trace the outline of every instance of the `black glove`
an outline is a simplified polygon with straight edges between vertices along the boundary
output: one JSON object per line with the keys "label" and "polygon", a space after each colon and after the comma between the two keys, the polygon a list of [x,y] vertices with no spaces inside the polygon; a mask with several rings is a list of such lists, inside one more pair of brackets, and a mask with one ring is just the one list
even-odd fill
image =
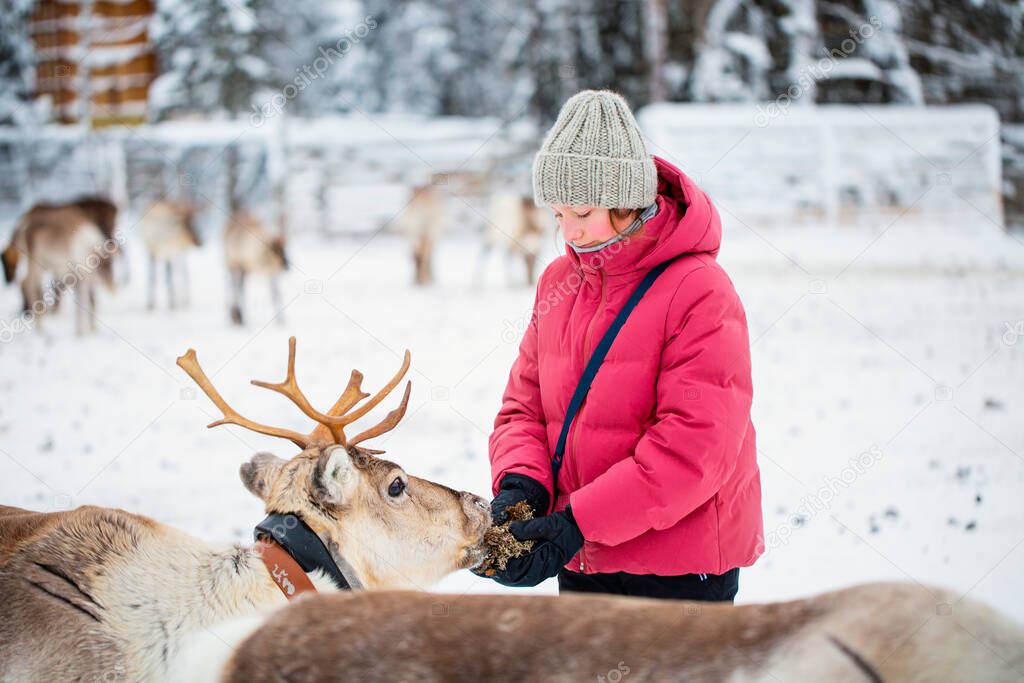
{"label": "black glove", "polygon": [[546,579],[555,576],[559,571],[583,546],[584,537],[574,519],[570,506],[563,510],[541,518],[513,522],[509,527],[509,531],[519,541],[536,540],[533,550],[525,556],[509,559],[505,570],[498,570],[491,578],[503,585],[514,587],[529,587],[537,585]]}
{"label": "black glove", "polygon": [[525,500],[533,510],[535,515],[545,513],[548,508],[550,497],[543,485],[530,477],[520,474],[510,473],[503,477],[500,484],[500,490],[491,503],[491,515],[495,525],[501,524],[507,521],[508,515],[506,508]]}

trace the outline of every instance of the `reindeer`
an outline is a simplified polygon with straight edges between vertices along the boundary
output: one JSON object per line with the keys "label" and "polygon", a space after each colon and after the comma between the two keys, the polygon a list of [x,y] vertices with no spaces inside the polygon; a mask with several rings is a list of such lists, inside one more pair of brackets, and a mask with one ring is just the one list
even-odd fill
{"label": "reindeer", "polygon": [[433,250],[446,225],[447,219],[443,195],[436,185],[428,184],[412,188],[411,198],[398,220],[400,231],[411,240],[414,269],[414,284],[419,285],[428,285],[434,281],[433,264]]}
{"label": "reindeer", "polygon": [[224,624],[217,635],[201,633],[187,645],[179,680],[230,683],[368,681],[467,681],[512,680],[525,682],[570,681],[650,681],[795,683],[804,681],[912,683],[1017,681],[1024,675],[1024,629],[984,605],[945,591],[907,583],[878,583],[858,586],[790,602],[740,605],[589,595],[537,596],[419,594],[400,591],[307,597],[264,618],[257,616]]}
{"label": "reindeer", "polygon": [[278,277],[281,272],[288,269],[288,263],[283,235],[271,236],[260,219],[250,212],[242,210],[232,213],[224,232],[225,253],[231,284],[231,302],[230,315],[232,322],[238,325],[243,325],[243,307],[245,279],[251,273],[265,273],[269,278],[273,307],[281,319],[281,304]]}
{"label": "reindeer", "polygon": [[177,305],[174,282],[175,264],[182,282],[184,304],[188,305],[190,298],[190,290],[186,259],[188,251],[201,245],[195,221],[199,208],[194,204],[162,200],[155,203],[147,210],[139,222],[138,231],[147,254],[149,263],[147,309],[154,310],[156,303],[156,282],[159,263],[163,263],[165,272],[168,307],[174,309]]}
{"label": "reindeer", "polygon": [[109,681],[163,681],[179,667],[185,641],[225,620],[258,612],[305,592],[426,586],[457,569],[477,566],[487,553],[482,537],[490,522],[489,508],[482,498],[406,474],[402,468],[359,444],[394,429],[405,414],[411,388],[408,382],[399,406],[378,423],[349,438],[344,429],[374,408],[398,385],[411,365],[408,350],[399,371],[373,397],[361,390],[362,374],[354,370],[342,395],[325,414],[315,409],[296,382],[294,336],[290,340],[286,379],[277,383],[256,381],[252,384],[283,394],[318,425],[309,434],[257,423],[236,412],[220,395],[200,365],[192,348],[176,361],[223,414],[208,427],[229,424],[290,441],[301,450],[288,461],[260,452],[239,470],[244,485],[264,502],[269,518],[257,526],[261,537],[255,545],[209,544],[149,518],[121,510],[87,506],[64,512],[40,513],[9,507],[0,507],[0,681],[98,680]]}
{"label": "reindeer", "polygon": [[21,253],[25,253],[25,244],[22,236],[27,226],[33,223],[49,222],[54,223],[66,222],[69,211],[76,210],[101,231],[106,239],[114,240],[116,231],[117,206],[107,199],[93,195],[85,195],[65,203],[38,202],[22,215],[13,231],[8,245],[2,253],[2,258],[6,282],[10,284],[14,281]]}
{"label": "reindeer", "polygon": [[483,246],[478,264],[477,281],[481,280],[487,260],[493,249],[497,248],[512,256],[522,257],[525,265],[527,283],[532,286],[535,282],[537,260],[543,244],[544,222],[542,214],[532,199],[515,192],[497,191],[491,194],[489,205],[489,219],[485,227]]}
{"label": "reindeer", "polygon": [[25,257],[26,266],[20,282],[23,298],[23,312],[33,312],[38,318],[50,310],[57,310],[63,291],[74,289],[79,300],[76,312],[76,334],[95,330],[96,285],[102,282],[109,290],[114,290],[113,261],[120,250],[115,236],[117,207],[101,197],[86,196],[64,204],[37,203],[21,217],[2,256],[6,282],[11,283],[16,278],[21,256]]}

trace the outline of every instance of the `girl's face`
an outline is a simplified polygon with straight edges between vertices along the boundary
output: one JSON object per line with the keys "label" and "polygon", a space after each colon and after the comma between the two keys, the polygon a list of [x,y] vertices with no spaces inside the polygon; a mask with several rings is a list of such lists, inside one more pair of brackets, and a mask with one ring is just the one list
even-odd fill
{"label": "girl's face", "polygon": [[561,230],[563,239],[579,247],[592,247],[611,239],[632,223],[633,215],[619,218],[607,208],[592,207],[587,205],[550,205]]}

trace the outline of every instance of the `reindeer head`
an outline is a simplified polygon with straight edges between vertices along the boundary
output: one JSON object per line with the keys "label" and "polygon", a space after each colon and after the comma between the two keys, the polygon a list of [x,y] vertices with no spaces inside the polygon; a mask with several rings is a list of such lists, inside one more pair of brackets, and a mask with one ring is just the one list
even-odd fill
{"label": "reindeer head", "polygon": [[376,457],[383,452],[357,446],[365,440],[392,430],[404,416],[412,384],[407,382],[401,403],[379,423],[348,439],[343,428],[369,412],[395,388],[411,365],[408,350],[401,369],[382,390],[356,409],[356,404],[370,396],[361,390],[362,374],[354,370],[344,392],[327,414],[315,410],[297,385],[294,368],[295,337],[290,338],[286,380],[276,384],[253,380],[253,384],[285,395],[319,425],[309,434],[258,424],[241,416],[223,400],[199,365],[193,349],[176,360],[224,414],[208,427],[232,423],[263,434],[287,438],[303,450],[287,461],[267,453],[257,454],[239,470],[245,486],[264,501],[268,513],[297,514],[318,534],[344,572],[365,588],[417,587],[432,584],[454,570],[476,566],[487,554],[482,538],[490,523],[489,509],[482,498],[409,475],[395,463]]}
{"label": "reindeer head", "polygon": [[268,262],[267,267],[272,272],[278,272],[290,269],[285,247],[285,239],[283,235],[279,235],[270,239],[268,244],[269,252],[267,259]]}
{"label": "reindeer head", "polygon": [[198,215],[203,209],[202,205],[181,202],[177,205],[182,225],[193,247],[200,247],[202,243],[198,228]]}
{"label": "reindeer head", "polygon": [[9,284],[13,282],[15,278],[20,254],[13,241],[6,247],[2,253],[2,259],[5,281]]}
{"label": "reindeer head", "polygon": [[91,221],[97,226],[107,239],[115,237],[118,210],[116,205],[105,197],[97,196],[81,196],[71,203],[88,216]]}

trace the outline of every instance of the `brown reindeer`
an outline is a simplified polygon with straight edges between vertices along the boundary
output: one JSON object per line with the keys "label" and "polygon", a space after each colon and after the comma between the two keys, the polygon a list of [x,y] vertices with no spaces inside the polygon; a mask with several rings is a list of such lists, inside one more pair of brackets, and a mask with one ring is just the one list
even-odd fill
{"label": "brown reindeer", "polygon": [[434,282],[433,261],[433,252],[438,240],[445,230],[447,219],[443,194],[436,185],[430,184],[412,188],[411,198],[398,220],[400,231],[410,240],[414,267],[414,284],[419,285],[426,285]]}
{"label": "brown reindeer", "polygon": [[539,596],[418,594],[398,591],[372,594],[335,594],[304,598],[264,620],[254,618],[223,625],[219,650],[211,647],[209,633],[196,637],[182,661],[181,680],[258,683],[287,680],[313,683],[345,680],[401,682],[426,681],[466,682],[508,680],[526,683],[558,681],[676,681],[692,683],[801,683],[808,680],[844,683],[915,683],[1020,681],[1024,674],[1024,629],[983,604],[908,582],[863,585],[789,602],[735,606],[726,604],[583,595]]}
{"label": "brown reindeer", "polygon": [[5,281],[9,284],[14,281],[21,254],[24,253],[24,241],[19,237],[26,225],[36,222],[61,222],[65,220],[69,209],[76,209],[100,230],[106,239],[114,239],[116,231],[117,208],[115,204],[102,196],[86,195],[65,203],[37,202],[19,218],[8,245],[2,253]]}
{"label": "brown reindeer", "polygon": [[320,591],[337,590],[336,571],[353,588],[372,589],[427,586],[456,569],[476,566],[487,552],[482,537],[491,520],[485,500],[411,475],[360,444],[395,428],[405,413],[411,386],[407,383],[400,405],[378,423],[349,438],[344,430],[383,400],[398,385],[411,364],[408,352],[398,373],[372,397],[361,389],[362,375],[354,370],[343,394],[325,414],[315,409],[299,387],[294,372],[295,338],[290,339],[286,379],[278,383],[253,382],[285,396],[318,425],[308,434],[257,423],[235,412],[214,387],[191,349],[177,361],[224,415],[209,426],[231,424],[293,442],[301,451],[288,461],[262,452],[241,467],[241,479],[285,528],[307,528],[307,539],[332,561],[303,569],[287,564],[288,553],[265,538],[255,545],[209,544],[156,521],[120,510],[87,506],[64,512],[40,513],[0,506],[0,681],[169,681],[188,640],[218,623],[287,602],[284,594],[307,579]]}
{"label": "brown reindeer", "polygon": [[56,310],[63,292],[74,289],[79,300],[76,312],[76,333],[95,330],[96,287],[100,282],[110,289],[114,289],[113,262],[120,249],[115,235],[117,210],[115,205],[102,198],[89,196],[63,204],[37,203],[21,217],[3,254],[5,278],[9,284],[16,278],[19,265],[24,260],[25,266],[20,284],[23,297],[23,311],[33,313],[38,320],[45,313]]}
{"label": "brown reindeer", "polygon": [[243,308],[245,279],[252,274],[266,274],[269,279],[272,302],[279,321],[283,320],[278,280],[279,274],[288,269],[284,235],[272,235],[261,220],[252,213],[243,210],[232,213],[224,232],[224,242],[225,256],[231,282],[231,302],[230,315],[232,322],[238,325],[243,324]]}
{"label": "brown reindeer", "polygon": [[175,269],[182,282],[184,304],[188,305],[190,298],[190,289],[186,260],[188,251],[201,245],[195,222],[199,207],[190,203],[161,200],[155,203],[145,212],[138,225],[138,232],[147,253],[149,265],[147,307],[150,311],[155,308],[157,271],[161,262],[164,266],[167,295],[169,308],[174,309],[177,304],[175,292]]}
{"label": "brown reindeer", "polygon": [[481,279],[489,254],[496,248],[508,255],[522,258],[525,266],[527,284],[531,285],[535,283],[537,261],[543,244],[544,230],[544,221],[541,211],[534,203],[533,199],[514,192],[498,191],[491,194],[489,205],[489,219],[485,227],[483,248],[479,260],[477,278]]}

